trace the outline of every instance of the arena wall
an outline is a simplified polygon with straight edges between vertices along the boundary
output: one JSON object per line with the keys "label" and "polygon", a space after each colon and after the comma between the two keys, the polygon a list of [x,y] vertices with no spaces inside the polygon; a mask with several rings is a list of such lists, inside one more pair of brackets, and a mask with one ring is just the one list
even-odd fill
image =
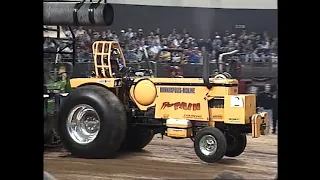
{"label": "arena wall", "polygon": [[277,0],[223,0],[151,0],[108,0],[108,3],[118,4],[139,5],[160,6],[166,6],[187,7],[193,7],[214,8],[237,9],[277,9]]}
{"label": "arena wall", "polygon": [[161,27],[162,32],[166,33],[171,32],[173,28],[180,30],[185,28],[194,36],[198,38],[208,38],[214,31],[222,32],[226,30],[237,32],[241,29],[235,29],[236,25],[244,25],[248,31],[262,32],[267,31],[273,36],[277,36],[277,10],[269,9],[260,10],[252,9],[214,9],[210,8],[178,7],[145,6],[133,5],[128,5],[114,4],[115,14],[115,19],[114,23],[110,28],[116,31],[119,31],[123,28],[131,27],[136,29],[138,28],[142,28],[146,31],[154,30],[157,27]]}
{"label": "arena wall", "polygon": [[216,31],[221,32],[228,30],[236,33],[242,30],[235,27],[241,27],[244,25],[247,31],[253,31],[261,33],[267,30],[271,36],[277,36],[278,21],[277,20],[277,0],[195,0],[112,0],[108,0],[107,2],[114,4],[115,14],[114,24],[108,28],[118,32],[122,29],[126,29],[129,27],[136,29],[141,28],[147,31],[153,30],[157,27],[161,27],[161,31],[165,33],[171,32],[174,29],[181,30],[185,28],[194,36],[198,38],[209,38],[212,33]]}

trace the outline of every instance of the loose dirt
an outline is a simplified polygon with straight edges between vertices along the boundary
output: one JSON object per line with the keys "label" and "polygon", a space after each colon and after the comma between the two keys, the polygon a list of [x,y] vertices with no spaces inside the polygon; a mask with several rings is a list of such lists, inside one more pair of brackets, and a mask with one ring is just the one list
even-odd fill
{"label": "loose dirt", "polygon": [[118,158],[114,159],[98,159],[100,160],[72,158],[69,153],[62,149],[53,149],[49,150],[44,153],[44,169],[60,180],[97,180],[112,179],[116,180],[139,179],[211,179],[218,174],[225,170],[233,171],[242,175],[247,179],[274,179],[277,172],[277,135],[269,135],[254,139],[249,136],[247,147],[244,153],[237,157],[233,158],[224,157],[219,163],[209,164],[203,162],[197,158],[193,148],[193,142],[188,139],[177,140],[165,137],[163,140],[157,135],[148,146],[146,146],[142,152],[121,154]]}

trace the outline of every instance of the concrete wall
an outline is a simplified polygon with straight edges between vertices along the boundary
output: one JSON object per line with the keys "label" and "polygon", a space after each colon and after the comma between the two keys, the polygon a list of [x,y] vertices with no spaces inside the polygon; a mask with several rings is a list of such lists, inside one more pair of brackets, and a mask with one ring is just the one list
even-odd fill
{"label": "concrete wall", "polygon": [[135,29],[142,28],[146,31],[154,30],[157,27],[161,27],[163,33],[167,33],[171,32],[173,28],[180,30],[185,28],[194,36],[198,38],[208,38],[210,34],[216,31],[220,31],[221,32],[227,30],[235,32],[242,31],[238,29],[235,29],[235,25],[245,25],[247,30],[262,33],[263,31],[267,31],[273,36],[277,36],[278,21],[277,20],[277,0],[109,0],[106,2],[114,4],[115,14],[115,20],[113,26],[102,28],[99,29],[111,29],[118,32],[122,29],[127,29],[129,26]]}
{"label": "concrete wall", "polygon": [[237,9],[277,9],[277,0],[108,0],[107,3],[118,4],[140,5],[161,6],[166,6],[187,7],[194,7],[215,8]]}
{"label": "concrete wall", "polygon": [[210,34],[216,31],[223,31],[227,30],[232,31],[241,31],[235,28],[235,25],[245,25],[248,31],[254,31],[262,33],[264,31],[268,31],[272,36],[277,36],[277,9],[231,9],[209,8],[185,7],[175,7],[153,6],[127,5],[116,4],[114,5],[115,13],[115,17],[114,24],[110,27],[112,30],[119,31],[123,28],[131,27],[135,29],[142,28],[147,31],[153,30],[157,27],[161,27],[162,31],[166,33],[171,32],[173,28],[180,29],[180,30],[185,28],[194,36],[201,38],[208,38]]}

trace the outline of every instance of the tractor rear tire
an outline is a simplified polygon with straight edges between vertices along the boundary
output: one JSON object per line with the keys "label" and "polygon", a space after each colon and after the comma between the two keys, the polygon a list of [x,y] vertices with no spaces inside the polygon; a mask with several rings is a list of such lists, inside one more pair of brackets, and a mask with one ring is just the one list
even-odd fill
{"label": "tractor rear tire", "polygon": [[44,144],[51,144],[52,142],[53,134],[53,130],[48,121],[49,120],[45,120],[44,123]]}
{"label": "tractor rear tire", "polygon": [[[226,139],[222,131],[221,132],[218,128],[212,127],[205,127],[197,132],[195,136],[194,142],[194,146],[195,152],[200,159],[208,163],[213,163],[217,162],[221,160],[225,154],[227,146],[227,144]],[[207,146],[211,146],[210,148]]]}
{"label": "tractor rear tire", "polygon": [[[240,133],[240,134],[234,137],[235,138],[232,142],[228,141],[229,138],[227,137],[227,149],[225,155],[225,156],[230,157],[234,157],[238,156],[243,153],[246,147],[247,143],[247,139],[246,134],[242,133]],[[232,143],[234,144],[229,144]]]}
{"label": "tractor rear tire", "polygon": [[154,136],[154,134],[151,134],[146,132],[140,131],[133,129],[127,133],[126,137],[120,149],[122,151],[140,151],[151,142]]}
{"label": "tractor rear tire", "polygon": [[[63,145],[74,156],[82,158],[111,158],[115,157],[116,153],[119,149],[125,137],[126,129],[127,126],[126,113],[124,106],[117,96],[107,89],[103,87],[92,85],[88,85],[86,86],[80,87],[74,90],[66,97],[61,106],[58,119],[58,131]],[[99,120],[99,130],[95,138],[91,142],[85,143],[77,143],[70,134],[67,128],[68,115],[73,111],[71,110],[80,105],[89,106],[96,112]]]}

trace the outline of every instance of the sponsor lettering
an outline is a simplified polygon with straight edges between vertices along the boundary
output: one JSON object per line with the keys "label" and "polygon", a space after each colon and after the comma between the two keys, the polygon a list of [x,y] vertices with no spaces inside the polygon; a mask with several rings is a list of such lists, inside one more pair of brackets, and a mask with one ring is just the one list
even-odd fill
{"label": "sponsor lettering", "polygon": [[202,116],[200,115],[192,115],[187,114],[183,116],[185,117],[183,118],[190,119],[202,119]]}
{"label": "sponsor lettering", "polygon": [[160,93],[181,93],[194,94],[195,92],[195,88],[189,88],[173,87],[160,87]]}
{"label": "sponsor lettering", "polygon": [[221,119],[224,118],[220,115],[213,115],[212,118],[215,119]]}
{"label": "sponsor lettering", "polygon": [[107,83],[112,82],[110,80],[102,79],[97,82],[102,83]]}
{"label": "sponsor lettering", "polygon": [[185,110],[191,110],[195,111],[200,110],[200,103],[194,103],[178,102],[172,103],[168,102],[164,102],[162,105],[161,109],[170,108],[170,107],[174,107],[174,110],[182,109]]}
{"label": "sponsor lettering", "polygon": [[240,119],[238,118],[228,118],[229,121],[240,121]]}

